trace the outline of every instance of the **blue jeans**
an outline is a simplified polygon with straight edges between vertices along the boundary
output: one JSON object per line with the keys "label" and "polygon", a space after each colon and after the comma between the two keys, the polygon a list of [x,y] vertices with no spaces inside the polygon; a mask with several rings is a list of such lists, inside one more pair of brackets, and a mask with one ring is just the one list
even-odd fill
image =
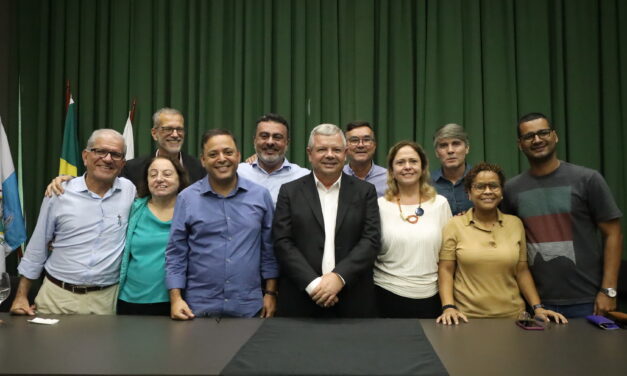
{"label": "blue jeans", "polygon": [[583,303],[581,304],[561,305],[557,305],[545,304],[545,308],[562,314],[567,318],[579,318],[594,314],[594,303]]}

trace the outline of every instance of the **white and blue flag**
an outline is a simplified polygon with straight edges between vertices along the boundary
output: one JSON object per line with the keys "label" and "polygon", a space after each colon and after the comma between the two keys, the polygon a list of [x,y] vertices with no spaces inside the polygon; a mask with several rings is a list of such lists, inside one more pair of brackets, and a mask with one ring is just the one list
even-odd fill
{"label": "white and blue flag", "polygon": [[21,245],[26,239],[26,230],[21,208],[18,187],[18,183],[7,138],[4,127],[0,118],[0,180],[2,184],[0,192],[0,257],[2,257],[0,265],[4,265],[4,257]]}

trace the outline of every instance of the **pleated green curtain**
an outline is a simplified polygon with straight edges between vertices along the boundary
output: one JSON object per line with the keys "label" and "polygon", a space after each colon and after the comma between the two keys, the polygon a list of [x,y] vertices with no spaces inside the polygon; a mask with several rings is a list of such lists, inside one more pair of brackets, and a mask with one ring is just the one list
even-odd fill
{"label": "pleated green curtain", "polygon": [[22,81],[25,207],[32,232],[45,185],[56,174],[62,134],[64,82],[69,79],[78,109],[79,139],[83,145],[92,130],[107,126],[122,131],[131,99],[137,98],[135,124],[136,155],[148,153],[153,147],[149,133],[153,111],[166,105],[183,111],[187,128],[185,150],[197,155],[201,133],[216,126],[231,129],[237,136],[244,155],[251,155],[255,119],[267,111],[280,113],[290,121],[292,140],[288,156],[295,163],[307,165],[305,150],[309,130],[321,122],[343,125],[355,119],[374,122],[378,138],[377,162],[383,165],[388,147],[403,138],[422,142],[433,158],[432,133],[440,126],[453,121],[465,126],[471,137],[470,162],[485,160],[503,165],[509,177],[526,168],[526,161],[516,148],[516,119],[530,110],[544,112],[553,120],[561,140],[558,146],[560,158],[600,170],[607,179],[621,208],[625,212],[627,179],[626,155],[627,81],[627,17],[627,2],[619,0],[252,0],[53,0],[8,0],[16,3],[18,64],[14,64]]}

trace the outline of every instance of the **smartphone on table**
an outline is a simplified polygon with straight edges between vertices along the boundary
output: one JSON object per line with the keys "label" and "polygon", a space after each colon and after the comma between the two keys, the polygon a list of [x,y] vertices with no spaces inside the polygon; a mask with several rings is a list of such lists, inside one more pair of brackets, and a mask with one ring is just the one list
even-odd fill
{"label": "smartphone on table", "polygon": [[516,320],[516,325],[525,330],[545,330],[545,326],[541,324],[543,323],[536,321],[538,320]]}

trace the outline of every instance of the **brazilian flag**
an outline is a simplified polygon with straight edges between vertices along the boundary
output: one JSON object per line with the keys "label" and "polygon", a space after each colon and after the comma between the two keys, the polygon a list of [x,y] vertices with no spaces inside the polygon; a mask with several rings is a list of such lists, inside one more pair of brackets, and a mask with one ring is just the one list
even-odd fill
{"label": "brazilian flag", "polygon": [[77,135],[76,105],[71,96],[66,116],[63,140],[59,169],[59,175],[65,175],[78,176],[78,168],[80,159]]}

